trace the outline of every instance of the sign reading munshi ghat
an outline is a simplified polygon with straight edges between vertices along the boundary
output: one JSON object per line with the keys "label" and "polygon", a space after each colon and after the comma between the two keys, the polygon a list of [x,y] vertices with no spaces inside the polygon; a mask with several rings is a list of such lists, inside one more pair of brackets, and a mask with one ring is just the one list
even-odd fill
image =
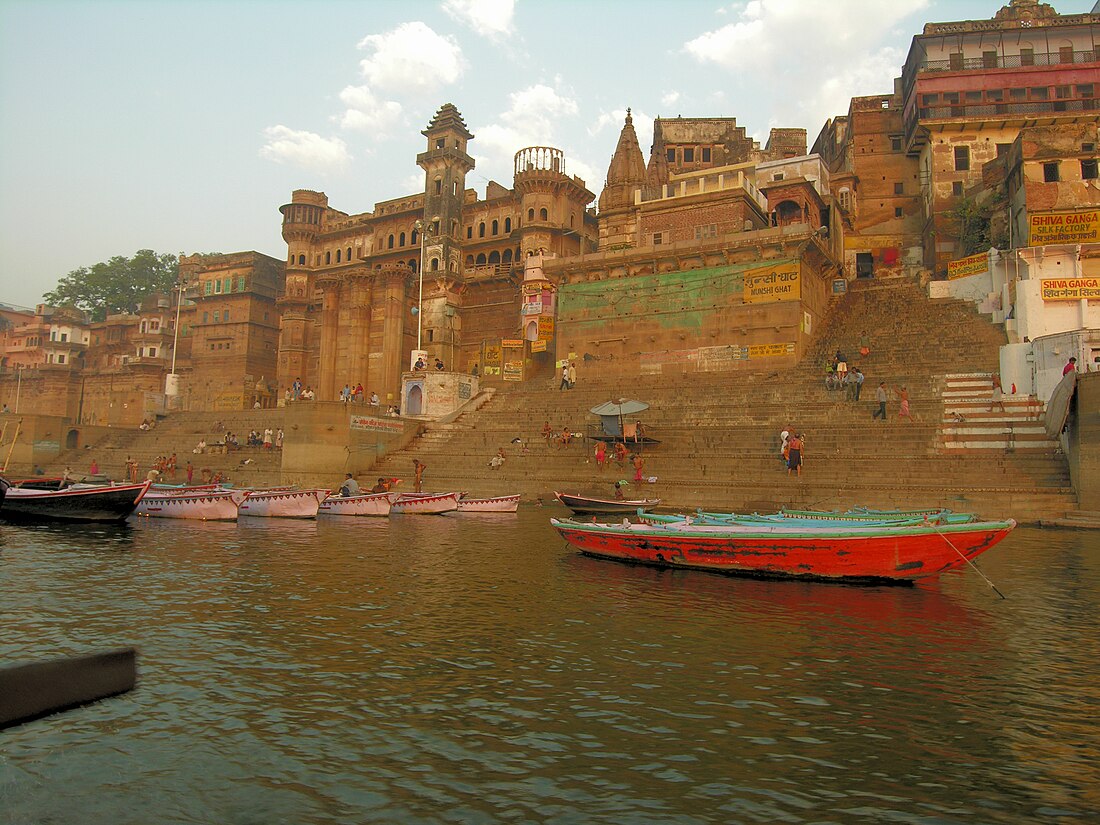
{"label": "sign reading munshi ghat", "polygon": [[1100,278],[1092,277],[1077,278],[1041,279],[1041,294],[1044,301],[1067,300],[1080,300],[1085,299],[1100,300]]}
{"label": "sign reading munshi ghat", "polygon": [[799,265],[796,261],[773,267],[754,269],[744,273],[744,288],[743,299],[744,303],[759,303],[781,301],[792,301],[800,299],[800,280]]}
{"label": "sign reading munshi ghat", "polygon": [[1094,209],[1075,212],[1036,214],[1029,215],[1029,246],[1064,243],[1087,243],[1100,242],[1100,210]]}
{"label": "sign reading munshi ghat", "polygon": [[988,270],[988,253],[981,253],[969,256],[948,263],[948,279],[951,280],[977,274],[985,274]]}

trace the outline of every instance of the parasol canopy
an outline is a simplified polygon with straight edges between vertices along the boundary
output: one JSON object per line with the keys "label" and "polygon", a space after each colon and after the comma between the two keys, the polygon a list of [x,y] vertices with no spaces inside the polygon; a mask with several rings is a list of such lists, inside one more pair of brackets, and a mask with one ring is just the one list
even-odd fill
{"label": "parasol canopy", "polygon": [[591,409],[591,413],[602,416],[611,416],[620,417],[624,415],[629,415],[643,411],[649,408],[649,404],[639,401],[622,398],[617,401],[609,401]]}

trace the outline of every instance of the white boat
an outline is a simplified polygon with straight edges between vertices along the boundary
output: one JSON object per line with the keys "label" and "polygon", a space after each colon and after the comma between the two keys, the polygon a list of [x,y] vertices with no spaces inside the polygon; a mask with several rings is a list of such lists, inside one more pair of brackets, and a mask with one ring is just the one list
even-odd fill
{"label": "white boat", "polygon": [[460,493],[456,492],[448,493],[403,493],[392,503],[391,514],[440,514],[457,510]]}
{"label": "white boat", "polygon": [[320,502],[328,495],[328,490],[308,489],[275,488],[271,489],[247,491],[247,496],[240,504],[238,510],[240,516],[279,518],[298,518],[303,519],[314,518],[318,515]]}
{"label": "white boat", "polygon": [[480,498],[464,496],[458,500],[458,512],[517,513],[520,497],[519,493],[514,495]]}
{"label": "white boat", "polygon": [[397,498],[397,494],[391,493],[367,493],[353,496],[330,495],[320,503],[319,515],[368,516],[386,517],[391,513],[392,500]]}
{"label": "white boat", "polygon": [[248,494],[246,490],[206,489],[191,491],[183,488],[177,492],[147,493],[138,505],[135,514],[140,516],[200,520],[235,521],[238,516],[238,507]]}

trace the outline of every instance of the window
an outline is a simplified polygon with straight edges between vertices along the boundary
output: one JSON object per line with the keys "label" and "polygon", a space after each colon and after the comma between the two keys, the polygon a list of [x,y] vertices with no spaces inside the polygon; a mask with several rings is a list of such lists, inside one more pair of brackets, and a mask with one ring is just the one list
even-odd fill
{"label": "window", "polygon": [[214,311],[213,314],[213,322],[215,323],[219,323],[220,321],[220,312],[218,311]]}
{"label": "window", "polygon": [[533,221],[535,216],[535,211],[532,207],[528,211],[528,219],[529,221]]}
{"label": "window", "polygon": [[701,149],[701,159],[703,163],[711,163],[711,148],[705,147]]}
{"label": "window", "polygon": [[784,173],[775,173],[772,177],[773,182],[774,181],[782,181],[784,178]]}
{"label": "window", "polygon": [[952,196],[958,197],[963,195],[963,183],[960,181],[956,181],[952,183]]}
{"label": "window", "polygon": [[699,225],[695,227],[695,239],[700,239],[713,238],[717,237],[717,225],[715,224]]}
{"label": "window", "polygon": [[1004,89],[989,89],[991,90],[986,90],[985,95],[987,101],[996,103],[1004,100]]}
{"label": "window", "polygon": [[442,188],[442,182],[440,178],[436,178],[434,182],[435,184],[435,194],[441,194]]}
{"label": "window", "polygon": [[473,235],[473,227],[468,225],[467,230],[467,239],[472,239]]}
{"label": "window", "polygon": [[1094,84],[1080,84],[1076,86],[1077,96],[1083,98],[1094,98]]}
{"label": "window", "polygon": [[1085,159],[1081,161],[1081,176],[1083,180],[1094,180],[1098,178],[1098,163],[1097,159]]}
{"label": "window", "polygon": [[445,138],[440,138],[436,140],[435,145],[436,149],[445,149]]}
{"label": "window", "polygon": [[298,256],[298,264],[304,266],[306,263],[306,257],[303,253]]}
{"label": "window", "polygon": [[439,259],[432,257],[430,264],[430,271],[439,271]]}
{"label": "window", "polygon": [[665,239],[663,232],[656,232],[652,234],[652,243],[654,246],[663,244]]}
{"label": "window", "polygon": [[[399,237],[398,246],[402,247],[406,246],[406,232],[400,232]],[[350,262],[351,256],[351,252],[349,247],[348,254],[348,259]]]}
{"label": "window", "polygon": [[1055,161],[1056,162],[1048,162],[1043,164],[1043,173],[1045,182],[1057,182],[1060,180],[1059,171],[1059,162]]}
{"label": "window", "polygon": [[1035,65],[1034,54],[1034,50],[1031,48],[1021,48],[1020,53],[1020,66],[1031,66]]}
{"label": "window", "polygon": [[957,146],[954,150],[954,167],[956,171],[969,171],[970,167],[970,155],[969,148],[965,146]]}
{"label": "window", "polygon": [[895,207],[894,214],[895,218],[903,218],[903,209],[900,207]]}
{"label": "window", "polygon": [[1022,88],[1014,88],[1009,90],[1009,95],[1012,101],[1022,101],[1026,100],[1027,90]]}
{"label": "window", "polygon": [[548,211],[545,207],[540,209],[540,220],[544,221],[548,221]]}
{"label": "window", "polygon": [[904,182],[894,182],[894,195],[904,195]]}
{"label": "window", "polygon": [[493,220],[491,224],[491,234],[494,236],[499,234],[499,223],[497,220]]}
{"label": "window", "polygon": [[851,191],[847,188],[842,188],[838,193],[840,209],[846,212],[851,212]]}
{"label": "window", "polygon": [[[237,283],[237,291],[241,292],[245,291],[246,285],[246,277],[242,275],[243,276],[238,276]],[[349,253],[349,260],[350,258],[350,251]]]}
{"label": "window", "polygon": [[949,68],[952,70],[961,70],[963,67],[963,54],[960,52],[949,53]]}
{"label": "window", "polygon": [[685,163],[694,163],[694,148],[685,148],[683,151],[683,159]]}
{"label": "window", "polygon": [[457,196],[458,192],[458,185],[457,181],[453,182],[452,189],[452,194],[453,196]]}
{"label": "window", "polygon": [[68,334],[63,332],[60,335],[60,341],[63,342],[67,342],[68,340]]}
{"label": "window", "polygon": [[484,222],[479,222],[478,233],[479,238],[484,238],[486,233],[486,226]]}
{"label": "window", "polygon": [[982,91],[967,91],[965,94],[965,99],[967,104],[980,104],[982,100]]}
{"label": "window", "polygon": [[157,347],[150,347],[148,353],[149,357],[153,358],[157,357]]}
{"label": "window", "polygon": [[1055,97],[1059,99],[1066,99],[1071,97],[1071,87],[1067,85],[1055,87]]}
{"label": "window", "polygon": [[331,264],[331,253],[330,251],[326,251],[325,256],[325,263],[326,265]]}
{"label": "window", "polygon": [[1011,148],[1011,144],[1007,143],[996,143],[996,157],[1000,158],[1008,154]]}
{"label": "window", "polygon": [[230,312],[227,308],[223,313],[223,322],[229,322],[230,318]]}
{"label": "window", "polygon": [[389,234],[387,241],[387,249],[393,249],[395,244],[395,237],[393,234]]}
{"label": "window", "polygon": [[900,152],[902,148],[902,143],[901,138],[893,137],[895,138],[891,138],[891,150],[894,152]]}
{"label": "window", "polygon": [[1034,87],[1030,89],[1030,96],[1032,100],[1044,101],[1049,99],[1049,90],[1045,87]]}
{"label": "window", "polygon": [[671,163],[674,163],[676,159],[675,153],[675,149],[670,148],[666,150],[666,160]]}
{"label": "window", "polygon": [[215,280],[214,285],[214,294],[222,294],[223,289],[222,288],[222,283],[220,279],[219,280]]}
{"label": "window", "polygon": [[982,51],[982,64],[983,68],[997,68],[997,51]]}
{"label": "window", "polygon": [[1072,44],[1071,46],[1067,46],[1059,47],[1059,62],[1065,64],[1072,64],[1074,61],[1074,52]]}
{"label": "window", "polygon": [[[342,254],[342,250],[338,249],[337,248],[336,255],[336,263],[340,263],[341,262]],[[392,237],[391,235],[391,239],[392,241]]]}
{"label": "window", "polygon": [[504,224],[504,231],[506,234],[511,232],[512,226],[511,217],[505,219]]}
{"label": "window", "polygon": [[202,318],[202,322],[205,324],[209,322],[209,316],[208,312],[203,312]]}
{"label": "window", "polygon": [[922,99],[924,106],[932,106],[936,105],[939,101],[939,94],[925,94]]}
{"label": "window", "polygon": [[65,355],[60,353],[57,357],[57,363],[62,364],[66,363],[65,362]]}
{"label": "window", "polygon": [[204,284],[204,294],[208,295],[212,294],[213,290],[213,281],[206,281]]}

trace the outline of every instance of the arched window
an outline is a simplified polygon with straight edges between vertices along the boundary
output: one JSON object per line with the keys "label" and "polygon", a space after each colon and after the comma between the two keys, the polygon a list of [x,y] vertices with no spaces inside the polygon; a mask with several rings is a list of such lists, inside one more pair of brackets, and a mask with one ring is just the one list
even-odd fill
{"label": "arched window", "polygon": [[493,220],[491,226],[491,234],[495,236],[499,233],[499,223],[497,220]]}
{"label": "arched window", "polygon": [[851,212],[851,203],[852,199],[850,190],[846,187],[844,187],[839,190],[838,197],[840,208],[846,212]]}
{"label": "arched window", "polygon": [[326,251],[325,256],[325,263],[326,265],[331,264],[331,253],[330,251]]}
{"label": "arched window", "polygon": [[486,231],[486,226],[484,222],[479,222],[478,233],[479,238],[484,238]]}
{"label": "arched window", "polygon": [[410,269],[415,273],[417,269],[417,261],[414,259],[410,259],[407,263],[408,268]]}
{"label": "arched window", "polygon": [[338,249],[337,248],[336,255],[336,263],[340,263],[341,262],[342,254],[342,250]]}
{"label": "arched window", "polygon": [[298,258],[298,264],[304,266],[306,263],[306,257],[304,254],[300,254]]}
{"label": "arched window", "polygon": [[411,234],[411,244],[416,245],[419,239],[419,235],[418,230],[414,228]]}
{"label": "arched window", "polygon": [[387,248],[389,249],[394,249],[395,237],[393,234],[388,235]]}
{"label": "arched window", "polygon": [[431,259],[430,270],[433,271],[439,271],[439,259],[434,257]]}
{"label": "arched window", "polygon": [[540,220],[544,221],[548,221],[548,211],[545,207],[540,209]]}
{"label": "arched window", "polygon": [[531,207],[528,211],[528,220],[533,222],[535,214],[535,210]]}
{"label": "arched window", "polygon": [[406,232],[401,232],[399,236],[399,246],[404,247],[406,244]]}
{"label": "arched window", "polygon": [[512,228],[512,223],[510,217],[505,218],[504,225],[504,231],[506,234],[511,232]]}
{"label": "arched window", "polygon": [[468,254],[465,260],[465,264],[468,268],[474,266],[474,257]]}
{"label": "arched window", "polygon": [[484,253],[479,253],[476,259],[476,265],[480,266],[484,265],[488,262]]}
{"label": "arched window", "polygon": [[511,262],[512,258],[512,249],[506,249],[503,254],[502,258],[502,262],[507,263]]}
{"label": "arched window", "polygon": [[442,188],[442,183],[441,178],[435,178],[435,194],[441,194]]}
{"label": "arched window", "polygon": [[575,219],[575,215],[571,214],[570,216],[569,223],[570,228],[573,228],[574,226]]}
{"label": "arched window", "polygon": [[473,235],[473,227],[468,225],[467,230],[467,239],[472,239]]}
{"label": "arched window", "polygon": [[499,264],[501,259],[499,252],[494,250],[489,254],[488,259],[488,264]]}
{"label": "arched window", "polygon": [[349,246],[346,251],[346,260],[350,262],[352,259],[352,248]]}

